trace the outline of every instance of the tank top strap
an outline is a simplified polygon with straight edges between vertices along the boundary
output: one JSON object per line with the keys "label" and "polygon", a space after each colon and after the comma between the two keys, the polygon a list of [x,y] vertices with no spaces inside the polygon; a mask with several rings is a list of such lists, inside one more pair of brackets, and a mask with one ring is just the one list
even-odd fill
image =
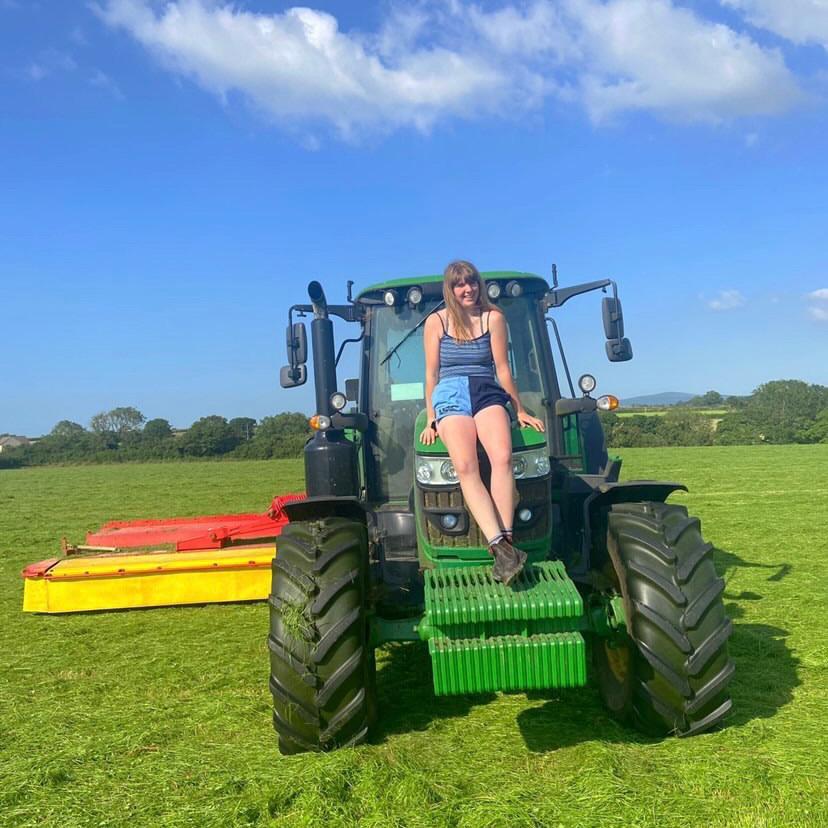
{"label": "tank top strap", "polygon": [[[484,314],[484,318],[481,322],[481,334],[489,333],[489,322],[491,311],[486,311]],[[482,329],[485,322],[485,331]]]}
{"label": "tank top strap", "polygon": [[441,326],[443,330],[444,337],[448,333],[447,328],[440,311],[436,311],[435,314],[440,322]]}

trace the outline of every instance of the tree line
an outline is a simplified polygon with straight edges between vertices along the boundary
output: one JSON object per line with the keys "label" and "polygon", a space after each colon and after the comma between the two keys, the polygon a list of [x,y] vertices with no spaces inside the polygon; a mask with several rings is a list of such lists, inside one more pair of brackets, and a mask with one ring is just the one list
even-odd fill
{"label": "tree line", "polygon": [[[231,457],[245,459],[298,458],[311,432],[306,415],[299,413],[284,413],[257,420],[247,417],[228,419],[217,415],[202,417],[185,430],[175,431],[166,419],[148,419],[135,407],[121,407],[93,415],[87,428],[73,421],[61,420],[50,433],[31,444],[7,449],[0,454],[0,468],[65,463],[84,463]],[[767,443],[828,443],[828,387],[793,380],[778,380],[761,385],[749,397],[723,397],[713,390],[658,415],[635,414],[622,416],[614,412],[600,412],[608,447],[723,445],[743,445]],[[724,409],[713,414],[696,410],[713,407]]]}
{"label": "tree line", "polygon": [[120,407],[92,416],[88,428],[78,423],[66,420],[59,421],[49,434],[30,444],[5,450],[0,456],[0,468],[65,463],[88,463],[222,457],[261,459],[297,457],[311,433],[307,416],[300,413],[286,413],[265,417],[260,421],[247,417],[227,418],[217,415],[202,417],[185,430],[176,431],[165,418],[148,419],[135,407]]}
{"label": "tree line", "polygon": [[[795,380],[778,380],[762,384],[748,397],[724,397],[716,391],[710,391],[683,404],[671,408],[661,416],[638,414],[620,416],[614,412],[600,415],[609,447],[721,445],[744,445],[768,443],[828,443],[828,387]],[[723,413],[706,414],[693,409],[720,407]]]}

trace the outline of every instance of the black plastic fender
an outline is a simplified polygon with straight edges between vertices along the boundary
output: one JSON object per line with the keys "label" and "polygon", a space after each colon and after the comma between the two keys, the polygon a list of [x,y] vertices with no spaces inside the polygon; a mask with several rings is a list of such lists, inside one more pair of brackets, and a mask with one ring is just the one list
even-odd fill
{"label": "black plastic fender", "polygon": [[674,492],[679,490],[688,491],[687,487],[681,483],[651,480],[638,480],[622,482],[607,482],[599,484],[585,499],[583,505],[583,542],[581,559],[585,564],[583,572],[594,568],[592,560],[594,530],[600,525],[599,516],[604,509],[618,503],[650,501],[663,503]]}

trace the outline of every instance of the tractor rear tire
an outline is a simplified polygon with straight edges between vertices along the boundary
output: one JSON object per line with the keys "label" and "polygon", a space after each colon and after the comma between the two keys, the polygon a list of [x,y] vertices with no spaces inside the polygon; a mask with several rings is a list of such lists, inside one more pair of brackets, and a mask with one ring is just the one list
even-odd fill
{"label": "tractor rear tire", "polygon": [[368,634],[366,592],[368,553],[366,524],[339,516],[322,519],[288,524],[281,533],[273,566],[272,592],[270,598],[270,687],[274,701],[273,717],[281,754],[323,751],[359,744],[366,739],[375,704],[375,661]]}
{"label": "tractor rear tire", "polygon": [[623,598],[627,622],[627,635],[620,639],[595,639],[593,656],[602,697],[613,715],[652,735],[674,734],[684,736],[698,734],[717,725],[732,708],[727,688],[735,667],[728,656],[727,644],[732,625],[725,613],[723,602],[724,581],[717,576],[712,559],[712,545],[703,542],[698,518],[688,516],[685,507],[653,502],[616,504],[608,514],[608,550],[611,562],[606,571]]}

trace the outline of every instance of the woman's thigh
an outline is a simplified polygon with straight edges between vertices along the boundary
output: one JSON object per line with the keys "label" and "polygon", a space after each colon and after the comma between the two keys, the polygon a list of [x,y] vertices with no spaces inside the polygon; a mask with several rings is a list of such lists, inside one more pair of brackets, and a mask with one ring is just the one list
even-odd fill
{"label": "woman's thigh", "polygon": [[478,469],[477,452],[477,429],[474,418],[464,415],[451,415],[443,418],[438,424],[438,433],[448,449],[450,457],[458,474],[467,473]]}
{"label": "woman's thigh", "polygon": [[499,464],[510,463],[512,451],[511,440],[511,426],[508,413],[502,405],[491,405],[479,411],[474,417],[478,436],[492,464]]}

